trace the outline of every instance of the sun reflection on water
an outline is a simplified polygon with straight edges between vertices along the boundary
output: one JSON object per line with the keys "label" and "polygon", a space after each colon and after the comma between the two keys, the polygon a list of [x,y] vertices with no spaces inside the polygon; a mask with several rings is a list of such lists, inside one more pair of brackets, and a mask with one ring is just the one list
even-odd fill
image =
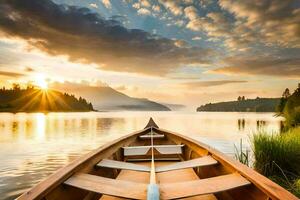
{"label": "sun reflection on water", "polygon": [[46,117],[44,113],[39,113],[35,115],[36,119],[36,128],[35,133],[37,138],[39,139],[43,139],[45,137],[46,125]]}
{"label": "sun reflection on water", "polygon": [[280,118],[274,118],[273,114],[233,113],[187,113],[165,112],[119,112],[97,113],[90,112],[88,113],[33,113],[29,114],[23,113],[12,114],[6,113],[0,113],[0,192],[5,200],[12,199],[52,173],[59,168],[83,154],[123,135],[143,128],[151,115],[160,127],[181,133],[210,144],[226,153],[230,153],[233,149],[233,142],[237,141],[241,138],[249,138],[249,134],[259,129],[276,130],[280,130]]}

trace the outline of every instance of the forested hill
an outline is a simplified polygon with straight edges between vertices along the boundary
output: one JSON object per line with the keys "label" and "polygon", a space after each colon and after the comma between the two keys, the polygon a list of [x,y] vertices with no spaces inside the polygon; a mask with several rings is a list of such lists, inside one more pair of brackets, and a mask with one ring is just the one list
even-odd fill
{"label": "forested hill", "polygon": [[30,87],[25,88],[27,89],[22,89],[17,85],[12,89],[6,89],[4,88],[0,89],[0,112],[59,112],[82,111],[94,111],[92,104],[87,102],[84,98],[77,98],[73,95],[68,94],[59,92],[54,90],[42,90],[38,88]]}
{"label": "forested hill", "polygon": [[203,111],[222,112],[275,112],[276,108],[280,101],[280,98],[262,98],[250,99],[246,99],[243,97],[239,97],[238,101],[223,102],[217,103],[211,103],[203,105],[197,108],[198,113],[199,112]]}
{"label": "forested hill", "polygon": [[300,82],[298,86],[298,87],[294,92],[293,94],[290,94],[290,92],[288,88],[285,90],[280,101],[280,103],[277,110],[279,114],[285,117],[285,124],[287,127],[287,128],[299,126],[300,124]]}

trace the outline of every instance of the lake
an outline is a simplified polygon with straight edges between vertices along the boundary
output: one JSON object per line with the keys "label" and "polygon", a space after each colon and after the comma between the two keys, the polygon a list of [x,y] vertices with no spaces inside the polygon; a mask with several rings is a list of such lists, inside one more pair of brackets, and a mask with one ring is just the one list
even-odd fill
{"label": "lake", "polygon": [[44,179],[56,170],[87,152],[119,137],[134,131],[142,129],[146,125],[151,115],[160,127],[186,135],[206,143],[219,150],[231,156],[234,156],[234,145],[238,146],[242,138],[245,148],[249,148],[249,142],[251,135],[259,130],[266,130],[272,132],[279,131],[282,118],[275,118],[273,113],[214,113],[204,112],[200,113],[192,112],[91,112],[87,113],[47,113],[49,114],[35,113],[29,114],[23,113],[13,114],[0,112],[0,199],[8,200],[13,199],[40,181]]}

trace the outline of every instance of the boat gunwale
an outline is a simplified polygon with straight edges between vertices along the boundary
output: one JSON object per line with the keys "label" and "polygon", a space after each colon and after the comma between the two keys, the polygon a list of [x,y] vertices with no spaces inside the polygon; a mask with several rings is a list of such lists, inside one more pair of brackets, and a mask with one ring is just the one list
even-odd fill
{"label": "boat gunwale", "polygon": [[105,144],[87,153],[80,156],[76,159],[68,164],[65,165],[57,170],[52,174],[45,179],[40,182],[16,198],[16,200],[41,199],[58,186],[79,170],[82,169],[85,164],[90,160],[98,156],[105,151],[111,149],[109,148],[114,148],[113,145],[122,144],[127,140],[129,140],[134,137],[138,137],[139,135],[149,131],[151,127],[147,128],[130,133]]}
{"label": "boat gunwale", "polygon": [[207,150],[209,155],[210,155],[215,159],[220,162],[220,164],[226,165],[234,169],[243,176],[251,182],[256,187],[264,193],[273,200],[283,200],[287,199],[292,200],[300,200],[298,198],[288,191],[279,185],[247,166],[228,156],[214,148],[213,148],[208,145],[189,137],[176,132],[171,131],[159,128],[160,129],[154,128],[156,130],[171,136],[180,138],[195,145]]}

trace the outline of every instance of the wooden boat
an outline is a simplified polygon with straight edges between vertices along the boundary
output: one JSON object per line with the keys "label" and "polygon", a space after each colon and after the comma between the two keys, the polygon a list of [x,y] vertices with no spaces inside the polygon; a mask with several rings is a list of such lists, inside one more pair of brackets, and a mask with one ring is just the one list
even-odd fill
{"label": "wooden boat", "polygon": [[76,160],[58,171],[19,197],[19,200],[37,199],[50,200],[92,200],[97,199],[105,200],[128,199],[167,199],[210,200],[222,199],[235,200],[249,200],[258,199],[265,200],[269,199],[294,200],[299,199],[286,190],[248,167],[199,142],[182,135],[159,128],[151,118],[148,124],[143,130],[135,132],[120,138],[111,143],[101,147],[94,151]]}

